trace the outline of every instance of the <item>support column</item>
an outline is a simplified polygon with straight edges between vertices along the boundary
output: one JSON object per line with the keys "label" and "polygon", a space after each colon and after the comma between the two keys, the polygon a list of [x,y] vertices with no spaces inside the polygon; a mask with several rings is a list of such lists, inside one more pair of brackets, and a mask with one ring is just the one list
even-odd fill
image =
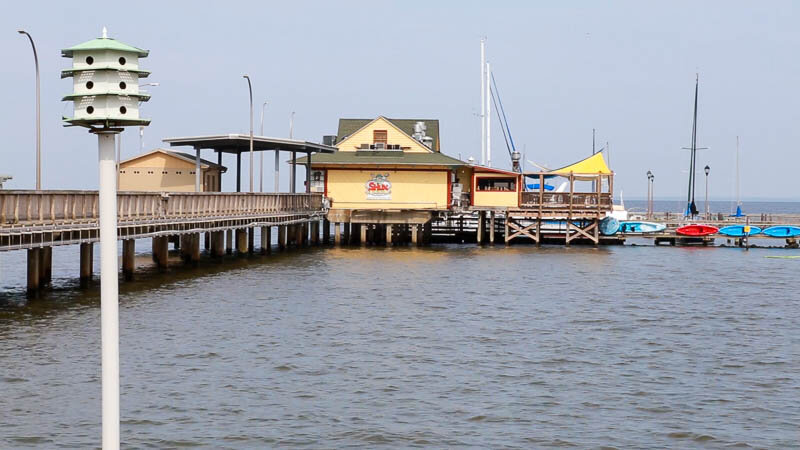
{"label": "support column", "polygon": [[87,287],[92,278],[93,268],[93,243],[80,243],[80,283],[81,287]]}
{"label": "support column", "polygon": [[360,228],[360,244],[362,247],[367,245],[367,237],[368,225],[366,224],[357,224],[359,225],[355,225]]}
{"label": "support column", "polygon": [[476,239],[478,245],[481,245],[483,241],[484,221],[484,214],[483,210],[478,212],[477,227]]}
{"label": "support column", "polygon": [[411,242],[413,246],[418,246],[419,244],[419,235],[418,237],[420,225],[416,224],[412,224],[411,227]]}
{"label": "support column", "polygon": [[496,212],[492,211],[489,214],[489,241],[491,245],[494,245],[495,235],[495,213]]}
{"label": "support column", "polygon": [[342,240],[341,231],[342,224],[337,222],[333,222],[334,234],[334,244],[335,246],[339,246],[342,244]]}
{"label": "support column", "polygon": [[186,234],[182,234],[178,236],[179,242],[179,248],[180,250],[179,254],[182,260],[188,262],[190,258],[189,253],[190,255],[191,249],[191,235]]}
{"label": "support column", "polygon": [[202,234],[204,242],[204,249],[208,251],[209,249],[210,251],[211,232],[202,233]]}
{"label": "support column", "polygon": [[326,245],[330,243],[330,223],[327,219],[323,219],[322,222],[322,243]]}
{"label": "support column", "polygon": [[40,273],[41,253],[41,248],[32,248],[27,250],[27,295],[34,295],[39,292],[41,277]]}
{"label": "support column", "polygon": [[236,249],[239,254],[243,254],[247,252],[248,248],[247,229],[236,229]]}
{"label": "support column", "polygon": [[158,267],[162,269],[168,267],[168,250],[169,238],[166,236],[158,236],[153,238],[154,254],[156,261]]}
{"label": "support column", "polygon": [[386,239],[386,246],[391,246],[392,244],[393,231],[393,227],[391,224],[387,224],[385,228],[386,228],[386,235],[385,233]]}
{"label": "support column", "polygon": [[249,255],[250,253],[251,255],[254,251],[255,233],[256,229],[255,227],[251,227],[247,230],[248,234],[248,242],[247,247]]}
{"label": "support column", "polygon": [[315,246],[319,245],[320,241],[320,237],[319,230],[320,222],[318,219],[311,222],[311,244]]}
{"label": "support column", "polygon": [[306,222],[301,224],[299,224],[295,225],[295,235],[296,243],[297,247],[303,247],[304,245],[304,239]]}
{"label": "support column", "polygon": [[135,246],[135,239],[127,239],[122,241],[122,265],[123,277],[127,282],[133,279],[134,268]]}
{"label": "support column", "polygon": [[238,154],[237,152],[236,169],[236,192],[241,192],[241,152],[239,152]]}
{"label": "support column", "polygon": [[210,251],[212,257],[218,258],[223,256],[225,251],[224,248],[224,231],[215,231],[210,233],[211,247]]}
{"label": "support column", "polygon": [[505,245],[508,246],[510,245],[509,222],[509,215],[507,211],[504,220],[504,237]]}
{"label": "support column", "polygon": [[52,247],[42,247],[40,251],[40,265],[39,269],[40,283],[43,285],[51,282],[52,278]]}
{"label": "support column", "polygon": [[354,239],[352,235],[352,224],[348,222],[344,222],[343,225],[343,243],[346,245],[352,244]]}
{"label": "support column", "polygon": [[261,242],[260,244],[261,254],[267,254],[271,252],[271,227],[267,226],[263,226],[261,229]]}
{"label": "support column", "polygon": [[278,244],[279,250],[285,250],[287,245],[287,226],[283,225],[279,226],[278,227]]}
{"label": "support column", "polygon": [[193,263],[199,262],[200,258],[200,245],[201,233],[195,233],[190,235],[189,236],[190,248],[188,253],[189,261]]}
{"label": "support column", "polygon": [[225,231],[225,252],[230,255],[233,251],[232,252],[233,246],[233,230],[229,229]]}

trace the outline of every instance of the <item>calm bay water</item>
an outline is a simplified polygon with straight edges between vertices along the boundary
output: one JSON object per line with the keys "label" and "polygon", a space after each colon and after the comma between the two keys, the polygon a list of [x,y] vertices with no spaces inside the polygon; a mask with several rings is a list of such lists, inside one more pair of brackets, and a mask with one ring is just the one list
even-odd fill
{"label": "calm bay water", "polygon": [[[474,446],[479,447],[611,446],[640,448],[753,446],[772,448],[797,446],[800,434],[800,260],[764,258],[799,254],[797,250],[651,247],[572,248],[523,246],[484,248],[466,245],[425,248],[312,249],[259,258],[206,262],[196,269],[176,268],[162,275],[145,269],[140,282],[122,284],[120,296],[123,442],[128,448],[197,446],[210,448]],[[75,251],[55,249],[55,289],[39,300],[25,304],[16,288],[5,290],[0,300],[0,447],[83,448],[97,446],[100,436],[99,296],[96,288],[85,291],[74,289]],[[24,285],[23,252],[0,254],[3,285]],[[141,254],[138,263],[149,264],[149,256]]]}

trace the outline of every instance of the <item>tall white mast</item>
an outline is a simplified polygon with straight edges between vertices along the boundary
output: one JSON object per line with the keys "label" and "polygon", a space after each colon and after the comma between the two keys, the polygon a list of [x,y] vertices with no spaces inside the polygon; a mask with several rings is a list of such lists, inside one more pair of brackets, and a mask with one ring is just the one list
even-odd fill
{"label": "tall white mast", "polygon": [[486,166],[491,166],[491,95],[491,86],[490,82],[491,78],[491,72],[490,63],[486,62],[486,116],[485,120],[486,124]]}
{"label": "tall white mast", "polygon": [[485,165],[486,161],[486,128],[485,115],[486,93],[486,71],[485,48],[485,38],[481,38],[480,44],[481,64],[481,102],[480,109],[481,131],[481,165]]}
{"label": "tall white mast", "polygon": [[736,176],[735,180],[736,186],[736,195],[737,207],[741,206],[740,189],[740,158],[739,139],[739,135],[736,138]]}

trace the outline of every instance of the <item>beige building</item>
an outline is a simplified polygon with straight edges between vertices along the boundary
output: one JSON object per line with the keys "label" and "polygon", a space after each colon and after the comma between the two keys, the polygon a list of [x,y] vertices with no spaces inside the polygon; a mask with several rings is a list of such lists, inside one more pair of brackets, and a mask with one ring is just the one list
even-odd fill
{"label": "beige building", "polygon": [[[196,163],[195,156],[188,154],[161,149],[156,149],[147,153],[130,158],[119,163],[119,191],[154,191],[195,192]],[[226,172],[226,168],[201,158],[200,162],[201,178],[201,191],[206,192],[221,192],[221,174]]]}

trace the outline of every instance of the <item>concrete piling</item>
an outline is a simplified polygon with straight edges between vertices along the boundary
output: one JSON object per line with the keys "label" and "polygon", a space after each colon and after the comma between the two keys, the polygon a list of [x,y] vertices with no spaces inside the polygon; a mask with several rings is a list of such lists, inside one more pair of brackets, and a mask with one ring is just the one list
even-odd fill
{"label": "concrete piling", "polygon": [[153,238],[153,256],[158,268],[163,269],[168,267],[168,260],[169,250],[168,252],[169,236],[158,236]]}
{"label": "concrete piling", "polygon": [[326,245],[330,243],[330,223],[327,219],[323,219],[322,222],[322,243]]}
{"label": "concrete piling", "polygon": [[93,268],[93,243],[80,243],[80,271],[79,275],[81,287],[87,287],[92,278]]}
{"label": "concrete piling", "polygon": [[32,248],[27,250],[27,293],[29,296],[33,296],[37,294],[39,290],[41,280],[40,271],[41,255],[40,257],[41,248]]}
{"label": "concrete piling", "polygon": [[287,245],[287,226],[283,225],[279,226],[278,227],[278,244],[279,250],[285,250]]}
{"label": "concrete piling", "polygon": [[233,253],[233,230],[230,229],[225,232],[226,236],[225,241],[225,252],[229,255]]}
{"label": "concrete piling", "polygon": [[236,249],[238,254],[244,254],[248,252],[248,242],[247,229],[237,229],[235,235],[236,233]]}
{"label": "concrete piling", "polygon": [[51,282],[52,278],[52,247],[46,246],[48,247],[42,247],[40,251],[39,276],[40,280],[40,284],[46,284]]}
{"label": "concrete piling", "polygon": [[133,279],[134,267],[135,245],[135,239],[127,239],[122,241],[122,265],[123,277],[126,281],[130,281]]}
{"label": "concrete piling", "polygon": [[267,254],[271,252],[271,227],[267,226],[263,226],[261,229],[260,246],[260,250],[262,255]]}

